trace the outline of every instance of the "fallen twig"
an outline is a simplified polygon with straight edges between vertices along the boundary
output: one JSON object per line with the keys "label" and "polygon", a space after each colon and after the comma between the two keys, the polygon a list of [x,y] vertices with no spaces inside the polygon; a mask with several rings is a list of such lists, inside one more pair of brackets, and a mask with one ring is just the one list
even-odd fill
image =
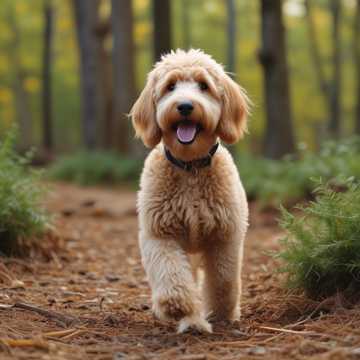
{"label": "fallen twig", "polygon": [[5,282],[6,280],[9,284],[10,283],[14,280],[13,279],[10,275],[5,272],[0,270],[0,278]]}
{"label": "fallen twig", "polygon": [[42,334],[44,337],[58,338],[61,338],[71,334],[77,331],[79,329],[73,328],[71,329],[56,331],[49,332]]}
{"label": "fallen twig", "polygon": [[20,303],[14,303],[13,308],[17,308],[34,312],[47,318],[56,321],[59,325],[63,327],[65,326],[69,326],[79,322],[79,319],[73,316],[67,315],[62,314],[58,312],[47,310],[28,304],[18,302]]}
{"label": "fallen twig", "polygon": [[278,328],[263,326],[259,326],[259,328],[266,330],[281,332],[286,333],[302,335],[321,335],[316,333],[308,331],[300,331],[288,329],[282,328]]}
{"label": "fallen twig", "polygon": [[5,304],[0,303],[0,310],[5,310],[13,308],[13,305]]}
{"label": "fallen twig", "polygon": [[38,338],[33,338],[35,339],[0,339],[0,342],[10,347],[35,347],[43,349],[48,349],[49,345],[44,341],[43,340]]}
{"label": "fallen twig", "polygon": [[188,354],[190,355],[185,355],[180,357],[179,359],[184,360],[206,360],[207,358],[206,354]]}
{"label": "fallen twig", "polygon": [[62,338],[64,340],[68,340],[73,338],[79,335],[87,332],[86,330],[82,329],[77,329],[76,331],[71,333],[72,334],[67,335]]}
{"label": "fallen twig", "polygon": [[19,265],[23,267],[28,271],[32,273],[34,273],[34,271],[33,267],[24,261],[20,259],[14,258],[7,258],[2,260],[5,264],[6,265],[10,263],[14,263]]}

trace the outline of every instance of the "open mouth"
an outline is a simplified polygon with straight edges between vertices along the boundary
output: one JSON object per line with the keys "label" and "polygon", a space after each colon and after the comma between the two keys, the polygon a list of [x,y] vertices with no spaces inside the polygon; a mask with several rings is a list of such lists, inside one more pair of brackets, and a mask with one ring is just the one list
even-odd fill
{"label": "open mouth", "polygon": [[200,125],[188,120],[182,120],[175,125],[176,134],[178,141],[182,144],[186,145],[190,144],[195,140],[196,136],[201,129]]}

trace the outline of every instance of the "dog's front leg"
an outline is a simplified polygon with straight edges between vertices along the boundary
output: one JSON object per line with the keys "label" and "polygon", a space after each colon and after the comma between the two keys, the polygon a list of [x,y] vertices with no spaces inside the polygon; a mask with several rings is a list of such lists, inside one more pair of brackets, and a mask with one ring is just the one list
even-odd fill
{"label": "dog's front leg", "polygon": [[152,293],[153,309],[157,317],[161,319],[172,319],[180,321],[179,328],[179,333],[192,329],[204,332],[211,332],[211,326],[205,319],[201,310],[201,304],[196,284],[193,277],[190,263],[186,254],[179,244],[175,240],[159,239],[140,233],[140,246],[143,264],[151,287]]}
{"label": "dog's front leg", "polygon": [[204,295],[206,303],[206,310],[211,319],[216,321],[223,320],[229,320],[231,321],[239,319],[240,315],[240,304],[239,304],[241,288],[241,272],[243,245],[243,240],[239,235],[235,235],[225,241],[215,241],[207,250],[204,255],[205,261],[205,272]]}

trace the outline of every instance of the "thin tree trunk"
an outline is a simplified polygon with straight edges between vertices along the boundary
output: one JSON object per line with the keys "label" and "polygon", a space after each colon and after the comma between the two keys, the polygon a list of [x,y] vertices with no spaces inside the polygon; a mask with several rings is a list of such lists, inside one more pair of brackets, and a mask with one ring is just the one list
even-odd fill
{"label": "thin tree trunk", "polygon": [[95,29],[97,24],[98,10],[99,0],[73,0],[78,40],[80,52],[80,73],[81,83],[82,105],[82,114],[83,136],[85,147],[89,150],[95,149],[97,143],[97,136],[99,111],[98,84],[98,62],[97,55],[98,53]]}
{"label": "thin tree trunk", "polygon": [[115,141],[118,150],[126,154],[130,151],[131,144],[129,143],[130,137],[129,121],[126,114],[128,114],[135,98],[134,50],[133,31],[133,13],[131,0],[126,0],[120,1],[116,0],[112,0],[112,19],[113,41],[113,59],[114,103],[114,122],[116,130],[114,131]]}
{"label": "thin tree trunk", "polygon": [[354,58],[356,77],[356,93],[355,126],[355,130],[356,134],[360,135],[360,0],[357,0],[356,5],[356,11],[354,19],[354,42],[353,46],[354,50]]}
{"label": "thin tree trunk", "polygon": [[102,21],[100,19],[96,31],[99,46],[98,47],[99,55],[98,53],[99,65],[99,80],[101,104],[100,105],[102,117],[101,118],[101,144],[103,148],[108,149],[114,148],[116,144],[113,144],[114,137],[113,130],[113,102],[112,59],[112,52],[108,48],[106,43],[111,32],[111,19],[110,17]]}
{"label": "thin tree trunk", "polygon": [[171,40],[172,36],[171,25],[171,0],[153,0],[153,16],[154,32],[153,36],[154,42],[154,57],[155,61],[160,61],[161,55],[168,53],[171,49]]}
{"label": "thin tree trunk", "polygon": [[332,31],[333,45],[332,57],[333,69],[333,80],[330,89],[330,104],[331,112],[329,124],[329,132],[333,137],[338,138],[340,135],[341,128],[340,130],[341,106],[340,107],[341,98],[341,81],[342,77],[341,60],[341,48],[340,27],[341,13],[342,11],[341,0],[331,0],[330,6],[332,15],[333,23]]}
{"label": "thin tree trunk", "polygon": [[234,0],[227,0],[227,69],[232,75],[236,73],[236,43],[237,45],[236,38],[236,8]]}
{"label": "thin tree trunk", "polygon": [[286,56],[285,39],[285,29],[283,24],[282,11],[282,0],[261,0],[262,38],[262,47],[259,53],[259,59],[263,67],[264,73],[264,84],[266,104],[266,126],[264,144],[264,155],[271,158],[280,158],[286,154],[295,152],[291,110],[287,60]]}
{"label": "thin tree trunk", "polygon": [[51,0],[45,0],[44,5],[44,18],[45,22],[44,33],[43,60],[43,74],[42,78],[43,82],[43,92],[42,96],[43,104],[43,147],[47,152],[51,152],[53,149],[52,122],[52,53],[52,49],[53,27],[54,23],[53,18],[53,9]]}

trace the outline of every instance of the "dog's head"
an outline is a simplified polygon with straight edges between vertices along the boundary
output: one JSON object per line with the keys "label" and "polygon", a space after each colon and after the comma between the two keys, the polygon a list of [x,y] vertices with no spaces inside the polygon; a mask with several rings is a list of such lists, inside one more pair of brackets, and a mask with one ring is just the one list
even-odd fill
{"label": "dog's head", "polygon": [[218,137],[228,144],[236,143],[246,130],[246,119],[248,112],[248,98],[242,89],[228,76],[220,65],[208,55],[199,50],[191,50],[187,52],[178,50],[162,57],[149,74],[145,88],[131,110],[132,120],[136,133],[148,147],[153,147],[159,143],[161,139],[174,156],[185,161],[189,161],[206,155]]}

